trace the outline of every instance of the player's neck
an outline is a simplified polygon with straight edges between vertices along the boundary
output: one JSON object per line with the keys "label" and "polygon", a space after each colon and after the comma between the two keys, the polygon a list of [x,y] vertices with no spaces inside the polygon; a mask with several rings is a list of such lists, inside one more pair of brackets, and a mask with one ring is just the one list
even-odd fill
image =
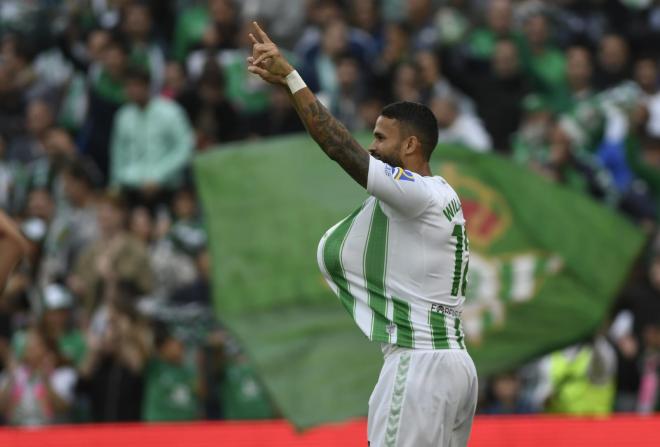
{"label": "player's neck", "polygon": [[431,176],[433,175],[431,171],[429,163],[425,161],[421,161],[417,162],[410,161],[410,162],[404,164],[404,169],[417,173],[423,176]]}

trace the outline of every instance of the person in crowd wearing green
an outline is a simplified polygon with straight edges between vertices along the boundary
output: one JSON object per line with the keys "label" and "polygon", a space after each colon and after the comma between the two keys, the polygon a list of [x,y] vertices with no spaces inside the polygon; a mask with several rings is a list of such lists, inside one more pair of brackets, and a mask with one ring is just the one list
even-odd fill
{"label": "person in crowd wearing green", "polygon": [[536,90],[550,97],[562,89],[565,81],[565,68],[566,62],[564,53],[552,43],[549,19],[541,12],[537,12],[525,18],[524,27],[524,38],[521,43],[521,51],[523,66],[528,75],[531,79]]}
{"label": "person in crowd wearing green", "polygon": [[148,5],[140,2],[127,5],[125,15],[125,19],[123,23],[123,30],[128,39],[129,49],[129,59],[132,64],[141,65],[149,71],[152,80],[151,84],[152,92],[155,93],[159,92],[162,86],[165,69],[165,55],[162,48],[153,37],[152,28],[152,17]]}
{"label": "person in crowd wearing green", "polygon": [[201,415],[200,408],[200,391],[199,374],[185,362],[185,347],[183,342],[162,326],[156,333],[155,338],[156,353],[149,361],[146,368],[145,397],[143,408],[143,421],[183,421],[199,419]]}
{"label": "person in crowd wearing green", "polygon": [[513,27],[512,6],[510,0],[494,0],[489,3],[485,12],[485,23],[481,26],[476,27],[470,34],[467,39],[466,51],[469,58],[487,66],[493,56],[497,42],[502,39],[512,39],[516,41],[520,41],[520,37]]}
{"label": "person in crowd wearing green", "polygon": [[[84,337],[81,331],[72,323],[73,319],[72,311],[74,307],[74,298],[68,289],[62,285],[53,283],[43,288],[40,293],[43,311],[40,321],[39,329],[48,337],[56,341],[58,346],[58,350],[63,361],[70,365],[75,366],[80,364],[86,352],[86,346]],[[17,331],[12,338],[12,347],[16,357],[21,358],[24,354],[29,331]]]}
{"label": "person in crowd wearing green", "polygon": [[590,99],[593,95],[592,82],[593,65],[591,55],[586,47],[577,45],[568,48],[565,53],[566,58],[565,75],[565,81],[564,85],[550,100],[554,110],[559,113],[569,112],[574,109],[581,103]]}
{"label": "person in crowd wearing green", "polygon": [[115,119],[111,140],[111,183],[127,193],[131,201],[150,205],[166,202],[174,189],[181,185],[183,170],[191,158],[193,146],[193,133],[184,109],[173,101],[166,98],[150,96],[150,77],[148,72],[139,67],[131,67],[127,72],[125,84],[129,102],[120,108]]}

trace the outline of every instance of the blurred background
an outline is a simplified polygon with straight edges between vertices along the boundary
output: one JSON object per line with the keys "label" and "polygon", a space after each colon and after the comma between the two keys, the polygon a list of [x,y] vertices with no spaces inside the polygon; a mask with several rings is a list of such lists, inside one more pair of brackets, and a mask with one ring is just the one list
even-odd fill
{"label": "blurred background", "polygon": [[65,423],[266,419],[280,417],[239,345],[211,310],[210,257],[204,220],[189,164],[195,155],[230,141],[259,139],[305,131],[282,89],[270,87],[245,71],[245,59],[250,51],[247,26],[258,19],[330,111],[352,131],[370,131],[383,105],[396,100],[418,101],[430,106],[438,118],[440,143],[463,146],[468,151],[493,152],[606,206],[646,233],[648,243],[619,294],[604,327],[589,342],[539,358],[524,367],[481,379],[480,414],[564,413],[569,414],[653,413],[660,408],[660,239],[656,238],[660,197],[660,2],[651,0],[519,1],[507,0],[0,0],[0,206],[18,221],[31,246],[29,256],[13,274],[0,300],[0,422],[7,425],[32,426]]}

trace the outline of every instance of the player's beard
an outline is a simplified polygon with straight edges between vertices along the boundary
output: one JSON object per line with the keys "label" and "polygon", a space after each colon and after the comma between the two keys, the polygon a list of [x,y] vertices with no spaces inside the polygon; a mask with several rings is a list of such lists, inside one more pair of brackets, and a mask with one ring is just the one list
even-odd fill
{"label": "player's beard", "polygon": [[381,154],[380,156],[380,160],[386,163],[391,166],[403,168],[403,163],[398,153],[393,153],[391,154]]}

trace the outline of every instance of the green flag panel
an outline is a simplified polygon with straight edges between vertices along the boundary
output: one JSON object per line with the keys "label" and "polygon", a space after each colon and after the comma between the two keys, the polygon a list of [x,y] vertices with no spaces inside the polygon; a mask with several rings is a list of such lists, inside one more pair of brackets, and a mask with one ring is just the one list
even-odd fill
{"label": "green flag panel", "polygon": [[[195,158],[195,172],[209,233],[213,264],[214,305],[218,316],[242,343],[280,412],[300,427],[366,415],[368,399],[383,361],[378,344],[367,341],[325,282],[317,266],[317,245],[324,232],[355,209],[367,197],[365,192],[315,145],[307,135],[228,145]],[[463,325],[465,341],[481,376],[515,367],[530,359],[588,336],[601,325],[614,297],[643,244],[643,235],[625,220],[599,204],[555,184],[498,156],[474,153],[462,148],[439,147],[431,163],[434,174],[443,176],[459,194],[467,221],[470,257]],[[397,317],[406,316],[404,297],[398,297]],[[369,136],[359,140],[367,145]]]}

